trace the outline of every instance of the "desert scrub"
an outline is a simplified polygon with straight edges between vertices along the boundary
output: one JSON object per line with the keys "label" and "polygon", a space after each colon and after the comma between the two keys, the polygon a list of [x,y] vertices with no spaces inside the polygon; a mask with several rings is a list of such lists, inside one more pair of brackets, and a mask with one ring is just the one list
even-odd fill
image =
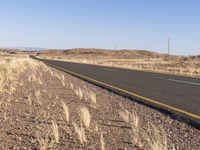
{"label": "desert scrub", "polygon": [[27,57],[28,58],[9,57],[11,58],[5,58],[0,60],[0,94],[6,93],[4,92],[11,94],[9,93],[15,92],[13,91],[17,88],[16,85],[17,85],[20,74],[25,71],[25,70],[29,68],[33,71],[35,72],[40,66],[42,66],[46,68],[44,64],[40,62],[39,62]]}

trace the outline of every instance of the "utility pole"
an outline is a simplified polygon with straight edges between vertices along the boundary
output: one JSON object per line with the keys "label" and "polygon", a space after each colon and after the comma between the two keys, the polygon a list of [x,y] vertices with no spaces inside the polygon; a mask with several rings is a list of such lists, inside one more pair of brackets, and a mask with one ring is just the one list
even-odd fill
{"label": "utility pole", "polygon": [[168,37],[168,61],[170,61],[170,37]]}

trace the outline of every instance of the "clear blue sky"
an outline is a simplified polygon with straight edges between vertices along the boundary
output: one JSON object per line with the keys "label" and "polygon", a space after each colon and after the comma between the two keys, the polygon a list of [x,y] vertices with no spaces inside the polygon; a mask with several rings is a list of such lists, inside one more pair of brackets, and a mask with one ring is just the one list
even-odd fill
{"label": "clear blue sky", "polygon": [[79,47],[90,48],[104,48],[113,49],[116,42],[117,49],[146,49],[161,52],[167,52],[167,37],[171,36],[171,52],[177,54],[200,54],[200,0],[0,0],[0,47],[31,47],[54,48],[75,48]]}

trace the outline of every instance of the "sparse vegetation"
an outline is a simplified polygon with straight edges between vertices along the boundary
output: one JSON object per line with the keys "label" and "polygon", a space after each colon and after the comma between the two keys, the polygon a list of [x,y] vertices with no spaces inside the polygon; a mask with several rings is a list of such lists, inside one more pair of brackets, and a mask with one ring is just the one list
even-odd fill
{"label": "sparse vegetation", "polygon": [[[165,131],[164,132],[163,128],[160,128],[160,129],[154,126],[152,127],[153,129],[153,136],[149,136],[149,138],[147,138],[149,141],[149,145],[150,149],[154,150],[158,150],[163,149],[161,150],[166,150],[168,149],[167,138]],[[173,148],[173,145],[170,146]]]}
{"label": "sparse vegetation", "polygon": [[[75,90],[76,95],[78,96],[79,100],[82,100],[83,98],[83,93],[82,89],[78,88],[79,89]],[[73,86],[72,85],[72,87],[73,87]]]}
{"label": "sparse vegetation", "polygon": [[80,128],[74,121],[73,124],[75,131],[78,135],[79,139],[82,145],[83,144],[87,142],[87,141],[84,128],[83,127],[83,126],[81,122]]}
{"label": "sparse vegetation", "polygon": [[59,143],[59,131],[58,126],[55,120],[53,120],[52,123],[52,131],[55,138],[55,142],[58,143]]}
{"label": "sparse vegetation", "polygon": [[91,103],[94,108],[97,106],[97,98],[95,93],[91,91],[89,93],[89,98],[90,98],[92,103]]}
{"label": "sparse vegetation", "polygon": [[62,101],[62,104],[65,116],[66,121],[69,122],[69,109],[67,105]]}
{"label": "sparse vegetation", "polygon": [[46,136],[42,138],[40,137],[38,136],[40,135],[36,135],[38,143],[39,143],[39,149],[42,150],[48,150],[48,149],[53,147],[53,142],[50,142],[49,139],[49,135],[44,135]]}
{"label": "sparse vegetation", "polygon": [[122,118],[125,123],[129,123],[130,112],[126,109],[122,110],[120,110],[119,114],[121,118]]}
{"label": "sparse vegetation", "polygon": [[101,150],[105,150],[105,144],[103,134],[101,131]]}
{"label": "sparse vegetation", "polygon": [[86,107],[82,106],[80,109],[79,116],[80,114],[81,119],[83,122],[86,128],[89,129],[90,125],[91,117],[89,111]]}

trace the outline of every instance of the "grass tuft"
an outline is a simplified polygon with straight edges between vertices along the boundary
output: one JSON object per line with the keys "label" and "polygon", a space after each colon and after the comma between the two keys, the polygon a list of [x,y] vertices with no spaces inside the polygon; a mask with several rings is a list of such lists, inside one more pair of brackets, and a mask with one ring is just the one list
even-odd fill
{"label": "grass tuft", "polygon": [[149,147],[153,150],[166,150],[168,149],[167,140],[167,136],[165,132],[162,127],[158,128],[154,126],[152,126],[153,130],[153,136],[150,137],[150,136],[147,138],[149,143]]}
{"label": "grass tuft", "polygon": [[80,106],[80,110],[79,114],[81,118],[81,119],[83,122],[86,128],[89,129],[90,125],[91,117],[89,111],[86,107],[82,106],[81,108]]}
{"label": "grass tuft", "polygon": [[58,126],[55,120],[52,120],[52,130],[55,140],[56,143],[59,143],[59,131]]}
{"label": "grass tuft", "polygon": [[67,105],[62,101],[61,101],[64,112],[66,121],[69,122],[69,109]]}
{"label": "grass tuft", "polygon": [[79,89],[75,90],[75,94],[79,97],[79,100],[82,100],[83,98],[83,93],[82,89],[78,88]]}
{"label": "grass tuft", "polygon": [[75,131],[78,135],[80,142],[80,143],[84,145],[87,141],[84,128],[83,129],[82,122],[80,128],[75,122],[71,123],[73,124]]}
{"label": "grass tuft", "polygon": [[125,123],[128,123],[129,121],[130,112],[126,109],[122,109],[124,110],[119,111],[119,114],[121,118],[122,118]]}
{"label": "grass tuft", "polygon": [[98,106],[97,105],[97,98],[95,93],[91,91],[90,93],[89,91],[89,97],[91,100],[93,108],[94,107]]}
{"label": "grass tuft", "polygon": [[101,146],[101,150],[105,150],[105,145],[103,133],[101,131],[101,140],[100,138]]}

